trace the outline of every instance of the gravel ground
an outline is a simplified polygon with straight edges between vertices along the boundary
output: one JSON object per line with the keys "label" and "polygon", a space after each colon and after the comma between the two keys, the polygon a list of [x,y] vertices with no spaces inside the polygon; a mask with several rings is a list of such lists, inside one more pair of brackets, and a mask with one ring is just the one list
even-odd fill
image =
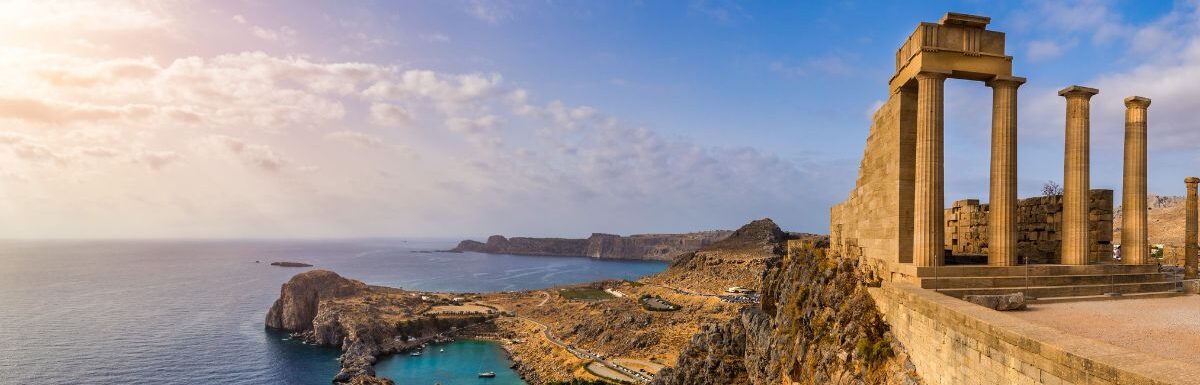
{"label": "gravel ground", "polygon": [[1028,310],[1007,313],[1020,318],[1050,326],[1069,333],[1106,342],[1129,349],[1189,363],[1200,364],[1200,295],[1188,295],[1176,297],[1031,305]]}

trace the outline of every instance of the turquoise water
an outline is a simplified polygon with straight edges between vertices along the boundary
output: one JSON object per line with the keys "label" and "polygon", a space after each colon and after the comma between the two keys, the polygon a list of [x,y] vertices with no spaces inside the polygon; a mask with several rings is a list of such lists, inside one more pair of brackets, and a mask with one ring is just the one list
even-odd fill
{"label": "turquoise water", "polygon": [[[356,240],[352,241],[0,241],[0,384],[327,384],[339,368],[336,350],[305,345],[263,328],[264,314],[278,295],[281,284],[306,269],[271,267],[269,261],[287,260],[307,262],[371,284],[440,291],[494,291],[530,289],[602,279],[631,279],[661,271],[666,264],[655,262],[603,261],[579,257],[539,257],[425,252],[452,247],[453,241]],[[402,384],[432,384],[439,376],[454,373],[477,374],[481,362],[500,376],[513,376],[501,350],[492,344],[470,342],[446,346],[447,353],[406,362],[407,356],[384,359],[384,374],[398,379],[419,376]],[[442,385],[471,384],[480,379],[444,380]],[[506,384],[502,377],[488,383]]]}
{"label": "turquoise water", "polygon": [[[509,366],[513,364],[495,343],[482,341],[457,341],[449,344],[429,346],[419,357],[407,355],[396,355],[385,358],[376,364],[377,375],[388,377],[400,384],[431,384],[440,383],[444,385],[521,385],[525,384]],[[498,375],[494,378],[478,378],[478,372],[493,371]]]}

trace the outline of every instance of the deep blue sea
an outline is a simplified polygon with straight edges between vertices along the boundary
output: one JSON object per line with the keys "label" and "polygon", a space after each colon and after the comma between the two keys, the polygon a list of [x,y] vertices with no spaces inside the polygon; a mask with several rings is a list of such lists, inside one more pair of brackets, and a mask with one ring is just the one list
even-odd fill
{"label": "deep blue sea", "polygon": [[[271,267],[268,262],[285,260],[307,262],[371,284],[435,291],[497,291],[530,289],[602,279],[631,279],[661,271],[665,263],[638,261],[604,261],[580,257],[541,257],[421,252],[451,248],[453,241],[387,240],[328,241],[0,241],[0,384],[327,384],[338,369],[337,351],[286,340],[286,335],[263,329],[265,312],[278,295],[281,284],[306,269]],[[405,384],[523,384],[508,367],[503,351],[491,343],[467,341],[437,347],[421,357],[397,356],[383,359],[377,367],[379,373]],[[478,379],[475,374],[488,369],[498,372],[495,379]]]}

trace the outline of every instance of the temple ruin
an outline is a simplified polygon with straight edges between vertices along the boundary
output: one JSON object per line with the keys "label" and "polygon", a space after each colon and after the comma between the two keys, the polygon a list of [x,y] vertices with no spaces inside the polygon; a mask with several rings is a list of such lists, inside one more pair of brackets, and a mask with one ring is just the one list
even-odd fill
{"label": "temple ruin", "polygon": [[[890,98],[874,114],[856,184],[846,200],[831,209],[831,247],[845,256],[863,259],[887,280],[908,281],[952,295],[1005,293],[1022,284],[1027,295],[1039,297],[1072,297],[1124,293],[1166,292],[1173,289],[1149,258],[1146,228],[1146,118],[1150,99],[1134,95],[1126,99],[1125,137],[1122,240],[1124,258],[1117,264],[1112,259],[1112,191],[1089,189],[1090,100],[1099,90],[1078,85],[1065,87],[1059,93],[1066,101],[1063,195],[1019,200],[1017,196],[1017,91],[1026,79],[1012,75],[1012,57],[1005,53],[1005,33],[988,30],[989,17],[948,13],[937,23],[920,23],[896,52],[896,70],[889,82]],[[947,79],[978,81],[991,88],[993,94],[989,203],[965,199],[945,208],[944,181],[944,84]],[[981,258],[956,258],[973,255]]]}

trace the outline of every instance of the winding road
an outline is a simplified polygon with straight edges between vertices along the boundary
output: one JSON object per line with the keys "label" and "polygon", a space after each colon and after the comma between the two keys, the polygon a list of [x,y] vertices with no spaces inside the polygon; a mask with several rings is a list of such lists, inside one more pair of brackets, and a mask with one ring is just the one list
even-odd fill
{"label": "winding road", "polygon": [[555,338],[547,325],[532,319],[518,316],[517,318],[534,323],[543,329],[542,331],[547,340],[556,345],[565,349],[577,357],[585,360],[589,359],[599,363],[611,369],[626,375],[642,383],[648,383],[652,381],[651,377],[645,374],[608,360],[603,359],[597,354],[581,349],[575,347]]}

